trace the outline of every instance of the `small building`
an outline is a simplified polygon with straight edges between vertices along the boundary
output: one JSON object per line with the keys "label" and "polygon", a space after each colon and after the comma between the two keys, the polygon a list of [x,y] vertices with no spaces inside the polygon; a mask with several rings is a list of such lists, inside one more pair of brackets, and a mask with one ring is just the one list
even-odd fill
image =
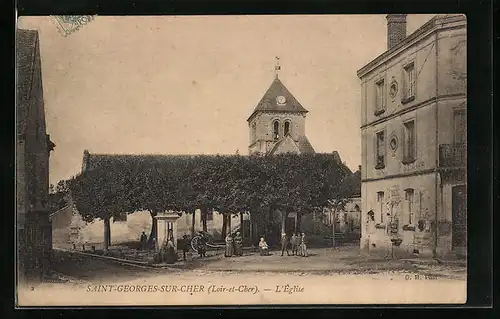
{"label": "small building", "polygon": [[466,218],[467,210],[466,197],[467,75],[466,71],[467,33],[467,24],[465,15],[437,15],[410,35],[406,35],[406,14],[388,14],[387,19],[387,50],[359,70],[357,74],[361,82],[362,190],[361,210],[363,214],[361,248],[374,252],[388,253],[392,248],[392,243],[401,240],[398,250],[399,255],[410,254],[441,256],[449,254],[466,254]]}
{"label": "small building", "polygon": [[44,106],[39,36],[38,31],[16,29],[16,64],[17,80],[16,117],[17,126],[16,145],[16,214],[18,265],[19,275],[23,277],[28,274],[41,275],[50,269],[51,237],[48,203],[49,191],[49,156],[55,145],[46,132],[45,111]]}

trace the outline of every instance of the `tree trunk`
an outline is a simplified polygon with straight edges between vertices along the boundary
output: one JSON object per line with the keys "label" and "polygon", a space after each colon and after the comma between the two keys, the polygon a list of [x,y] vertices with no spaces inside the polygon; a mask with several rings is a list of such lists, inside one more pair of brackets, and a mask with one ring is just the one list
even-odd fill
{"label": "tree trunk", "polygon": [[244,218],[243,214],[245,213],[240,212],[240,230],[242,239],[246,238],[245,237],[245,231],[244,222]]}
{"label": "tree trunk", "polygon": [[222,215],[223,223],[221,233],[222,240],[225,240],[225,238],[227,234],[227,219],[225,214]]}
{"label": "tree trunk", "polygon": [[332,231],[332,245],[334,249],[336,245],[335,238],[335,232],[336,216],[336,208],[334,208],[333,210],[333,214]]}
{"label": "tree trunk", "polygon": [[196,216],[196,210],[195,208],[192,212],[192,216],[191,231],[191,238],[194,238],[195,234],[195,230]]}
{"label": "tree trunk", "polygon": [[208,210],[204,208],[205,209],[201,209],[201,213],[202,225],[203,231],[205,232],[209,231],[207,229],[207,218]]}
{"label": "tree trunk", "polygon": [[288,214],[288,212],[284,210],[284,211],[281,212],[282,216],[281,221],[281,233],[280,235],[286,232],[286,222]]}
{"label": "tree trunk", "polygon": [[150,213],[152,220],[152,225],[150,235],[146,245],[147,247],[151,247],[154,248],[153,245],[153,238],[157,238],[157,233],[158,225],[156,217],[155,219],[156,213],[157,212],[150,212]]}
{"label": "tree trunk", "polygon": [[255,240],[255,235],[254,231],[255,231],[254,221],[254,217],[252,213],[249,213],[249,232],[250,239],[252,244],[254,244]]}
{"label": "tree trunk", "polygon": [[301,224],[302,214],[298,212],[297,213],[297,232],[301,232]]}
{"label": "tree trunk", "polygon": [[106,217],[105,219],[104,217],[104,250],[106,250],[107,251],[111,243],[110,224],[110,217]]}
{"label": "tree trunk", "polygon": [[231,213],[228,213],[226,217],[227,218],[227,222],[228,232],[230,234],[232,234],[231,223]]}

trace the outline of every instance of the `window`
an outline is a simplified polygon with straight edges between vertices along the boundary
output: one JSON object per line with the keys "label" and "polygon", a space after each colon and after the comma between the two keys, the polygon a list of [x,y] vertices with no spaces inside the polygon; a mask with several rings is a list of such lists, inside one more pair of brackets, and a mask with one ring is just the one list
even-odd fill
{"label": "window", "polygon": [[414,162],[416,158],[416,149],[415,136],[416,138],[415,129],[415,121],[414,120],[405,122],[403,126],[404,128],[403,137],[404,135],[403,152],[403,163],[408,164]]}
{"label": "window", "polygon": [[285,135],[289,134],[290,130],[290,121],[289,123],[288,121],[284,123],[284,135],[287,136]]}
{"label": "window", "polygon": [[414,99],[415,95],[415,82],[416,84],[415,67],[413,61],[412,63],[406,65],[404,68],[403,97],[402,103],[408,102]]}
{"label": "window", "polygon": [[384,79],[381,79],[376,82],[376,88],[375,115],[379,115],[383,113],[385,110],[385,83]]}
{"label": "window", "polygon": [[273,137],[274,139],[278,139],[279,137],[279,122],[277,121],[276,120],[273,124]]}
{"label": "window", "polygon": [[252,129],[251,134],[252,141],[255,141],[256,139],[256,125],[255,121],[252,125]]}
{"label": "window", "polygon": [[379,131],[381,132],[376,133],[375,138],[375,169],[381,169],[385,167],[385,155],[386,151],[385,144],[385,132],[383,131]]}
{"label": "window", "polygon": [[381,191],[377,193],[377,202],[380,209],[379,213],[380,219],[380,223],[383,223],[384,221],[384,193],[385,192]]}
{"label": "window", "polygon": [[406,189],[405,192],[405,215],[406,213],[408,225],[412,225],[414,221],[414,190],[412,189]]}
{"label": "window", "polygon": [[462,144],[466,143],[467,124],[466,111],[464,110],[455,110],[453,114],[454,136],[454,143],[457,144]]}

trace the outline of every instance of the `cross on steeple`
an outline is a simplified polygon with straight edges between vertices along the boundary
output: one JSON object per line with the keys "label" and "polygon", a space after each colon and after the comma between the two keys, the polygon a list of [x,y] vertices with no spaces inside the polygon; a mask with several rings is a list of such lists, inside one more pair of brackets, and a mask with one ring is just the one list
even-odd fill
{"label": "cross on steeple", "polygon": [[281,65],[280,67],[279,60],[280,59],[277,55],[275,58],[276,60],[275,71],[275,75],[277,79],[278,77],[279,72],[281,69]]}

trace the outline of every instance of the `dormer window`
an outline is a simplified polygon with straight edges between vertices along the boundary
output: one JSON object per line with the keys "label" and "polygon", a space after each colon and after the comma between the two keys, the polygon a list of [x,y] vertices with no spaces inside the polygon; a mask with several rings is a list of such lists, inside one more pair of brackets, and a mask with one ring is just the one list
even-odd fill
{"label": "dormer window", "polygon": [[288,121],[284,123],[284,134],[285,136],[290,133],[290,121],[289,123]]}
{"label": "dormer window", "polygon": [[279,139],[279,128],[280,124],[279,121],[274,121],[273,126],[273,137],[275,140]]}

